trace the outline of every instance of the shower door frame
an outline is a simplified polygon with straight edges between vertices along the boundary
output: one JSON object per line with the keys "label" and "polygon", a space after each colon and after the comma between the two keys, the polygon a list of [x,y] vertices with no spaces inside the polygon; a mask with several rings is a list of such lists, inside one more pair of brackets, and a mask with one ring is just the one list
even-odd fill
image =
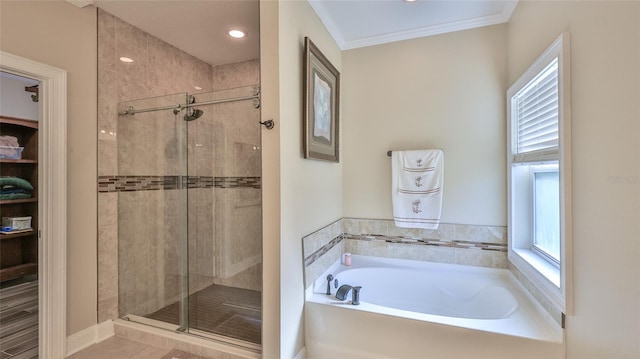
{"label": "shower door frame", "polygon": [[[125,319],[162,329],[189,334],[197,337],[201,337],[243,348],[258,353],[262,353],[262,345],[224,335],[197,329],[191,327],[189,314],[190,308],[189,298],[190,294],[189,282],[190,274],[189,262],[190,258],[189,247],[189,228],[188,224],[189,212],[188,178],[190,177],[189,171],[188,148],[189,120],[185,119],[186,123],[184,132],[179,137],[179,151],[187,152],[178,154],[178,158],[186,161],[183,167],[185,174],[179,176],[179,190],[184,191],[184,196],[179,197],[186,202],[180,205],[185,211],[186,225],[180,245],[183,256],[180,260],[180,270],[179,321],[178,325],[129,313],[123,315]],[[200,94],[178,93],[187,95],[185,103],[137,110],[131,106],[125,110],[119,111],[117,115],[134,115],[138,113],[172,110],[176,117],[183,111],[198,107],[226,103],[251,100],[255,109],[260,109],[260,86],[253,86],[254,94],[249,96],[241,96],[201,102],[195,102],[194,96]],[[257,125],[263,124],[259,115]],[[134,100],[121,102],[132,102]],[[259,242],[262,243],[262,237]]]}
{"label": "shower door frame", "polygon": [[[122,101],[118,104],[126,103],[167,98],[163,101],[172,102],[172,97],[176,99],[177,104],[165,106],[151,107],[136,110],[133,106],[129,106],[124,110],[118,112],[118,121],[121,121],[120,116],[132,116],[139,113],[146,113],[167,111],[171,110],[173,114],[172,124],[183,124],[181,128],[174,131],[177,142],[177,162],[168,162],[164,165],[175,166],[172,172],[176,172],[173,176],[169,173],[150,175],[160,182],[150,189],[160,189],[164,191],[168,182],[170,188],[179,190],[178,198],[179,206],[178,218],[183,220],[178,229],[182,231],[178,236],[180,241],[178,247],[180,257],[177,266],[179,274],[179,284],[175,286],[177,293],[177,299],[179,303],[178,324],[152,319],[136,313],[141,311],[146,313],[146,309],[134,308],[140,304],[134,302],[133,307],[122,308],[123,302],[127,303],[122,294],[122,282],[124,273],[121,269],[122,263],[122,256],[121,249],[118,249],[118,295],[119,301],[118,308],[119,316],[124,319],[162,329],[185,333],[188,326],[188,308],[181,305],[185,302],[184,293],[188,293],[188,248],[186,244],[188,240],[188,227],[185,222],[188,217],[187,179],[185,181],[188,172],[187,159],[187,154],[183,147],[187,140],[187,124],[177,117],[187,108],[189,95],[185,92],[181,92],[162,96]],[[126,177],[139,175],[137,167],[134,174],[129,167],[123,175],[122,162],[118,159],[118,177]],[[122,233],[120,214],[118,214],[118,247],[121,247]],[[158,292],[162,292],[164,297],[163,301],[173,302],[166,297],[166,287],[156,287],[155,292],[158,297]],[[122,144],[124,130],[118,125],[119,138],[118,147]],[[147,118],[139,120],[153,123],[159,120],[158,118]],[[123,202],[118,190],[118,213]],[[124,121],[136,121],[133,117],[128,117]],[[166,282],[166,272],[165,276],[163,282]],[[174,181],[169,178],[176,177]],[[120,149],[117,154],[120,156]]]}

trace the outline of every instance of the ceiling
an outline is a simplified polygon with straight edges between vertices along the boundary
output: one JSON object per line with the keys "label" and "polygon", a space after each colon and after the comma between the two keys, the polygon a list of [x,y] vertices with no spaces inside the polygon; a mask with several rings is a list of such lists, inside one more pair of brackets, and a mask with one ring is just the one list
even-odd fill
{"label": "ceiling", "polygon": [[[161,1],[137,0],[116,1],[112,0],[94,0],[90,3],[190,54],[212,65],[217,65],[244,61],[259,58],[259,0],[165,0]],[[226,34],[231,28],[240,28],[246,31],[247,35],[244,39],[234,39]]]}
{"label": "ceiling", "polygon": [[398,41],[504,23],[508,21],[519,0],[419,0],[411,2],[402,0],[308,0],[311,5],[340,48],[343,50],[369,46]]}
{"label": "ceiling", "polygon": [[[103,0],[67,0],[79,6],[92,4],[212,65],[217,65],[259,58],[259,0],[129,0],[125,1]],[[518,0],[419,0],[412,2],[401,0],[307,0],[342,50],[357,48],[503,23],[507,22],[516,6]],[[247,30],[248,36],[240,41],[231,39],[226,32],[234,26]]]}

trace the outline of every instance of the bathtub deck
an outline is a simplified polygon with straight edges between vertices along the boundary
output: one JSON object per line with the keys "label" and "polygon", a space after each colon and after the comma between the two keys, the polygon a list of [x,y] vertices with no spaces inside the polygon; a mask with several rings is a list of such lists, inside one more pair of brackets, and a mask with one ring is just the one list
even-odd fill
{"label": "bathtub deck", "polygon": [[[308,348],[312,358],[336,357],[340,355],[352,358],[378,357],[383,358],[414,358],[424,352],[437,353],[434,357],[452,358],[465,357],[483,358],[508,357],[525,358],[523,351],[532,358],[562,358],[564,350],[562,329],[507,270],[482,268],[436,263],[358,256],[353,258],[354,266],[346,267],[336,263],[311,286],[306,291],[306,315]],[[329,273],[340,278],[340,270],[380,267],[409,268],[419,271],[436,271],[462,273],[477,273],[505,279],[503,284],[519,299],[519,309],[508,317],[499,319],[473,319],[441,316],[396,309],[368,303],[364,286],[361,292],[360,305],[354,307],[349,301],[341,302],[332,296],[326,296],[326,282],[322,279]],[[388,338],[382,341],[371,341],[371,338]],[[347,283],[355,286],[361,283]]]}

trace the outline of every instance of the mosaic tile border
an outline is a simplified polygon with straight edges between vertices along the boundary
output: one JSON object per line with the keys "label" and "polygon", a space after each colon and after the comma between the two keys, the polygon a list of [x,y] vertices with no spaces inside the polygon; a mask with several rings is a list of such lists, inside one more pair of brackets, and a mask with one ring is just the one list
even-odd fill
{"label": "mosaic tile border", "polygon": [[345,239],[345,236],[341,235],[336,237],[313,253],[308,256],[304,259],[304,266],[307,267],[314,263],[317,260]]}
{"label": "mosaic tile border", "polygon": [[169,190],[185,188],[248,188],[261,189],[261,177],[221,177],[199,176],[98,176],[98,193],[121,192],[159,190]]}
{"label": "mosaic tile border", "polygon": [[369,235],[362,235],[344,234],[345,239],[352,239],[366,241],[373,241],[371,240],[383,241],[387,243],[422,245],[466,249],[474,249],[490,251],[507,252],[507,244],[503,244],[484,242],[476,242],[461,240],[422,239],[411,238],[399,236]]}
{"label": "mosaic tile border", "polygon": [[456,240],[422,239],[409,238],[397,236],[371,235],[355,235],[346,233],[335,238],[305,258],[304,259],[304,266],[308,267],[342,241],[348,239],[364,241],[379,241],[387,243],[420,245],[464,249],[491,251],[506,253],[508,250],[506,244],[502,244]]}

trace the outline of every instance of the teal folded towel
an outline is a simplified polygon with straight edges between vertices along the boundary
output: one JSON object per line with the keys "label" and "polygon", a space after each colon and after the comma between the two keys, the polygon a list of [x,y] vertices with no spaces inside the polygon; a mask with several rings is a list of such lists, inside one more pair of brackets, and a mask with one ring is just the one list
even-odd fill
{"label": "teal folded towel", "polygon": [[0,177],[0,187],[10,186],[19,188],[31,191],[34,189],[32,185],[27,181],[21,178],[17,177]]}
{"label": "teal folded towel", "polygon": [[20,193],[25,194],[31,194],[32,191],[19,188],[11,186],[5,186],[1,188],[0,193],[1,194],[16,194]]}
{"label": "teal folded towel", "polygon": [[33,196],[31,194],[21,193],[14,193],[12,194],[0,194],[0,200],[7,200],[26,199],[30,198]]}

